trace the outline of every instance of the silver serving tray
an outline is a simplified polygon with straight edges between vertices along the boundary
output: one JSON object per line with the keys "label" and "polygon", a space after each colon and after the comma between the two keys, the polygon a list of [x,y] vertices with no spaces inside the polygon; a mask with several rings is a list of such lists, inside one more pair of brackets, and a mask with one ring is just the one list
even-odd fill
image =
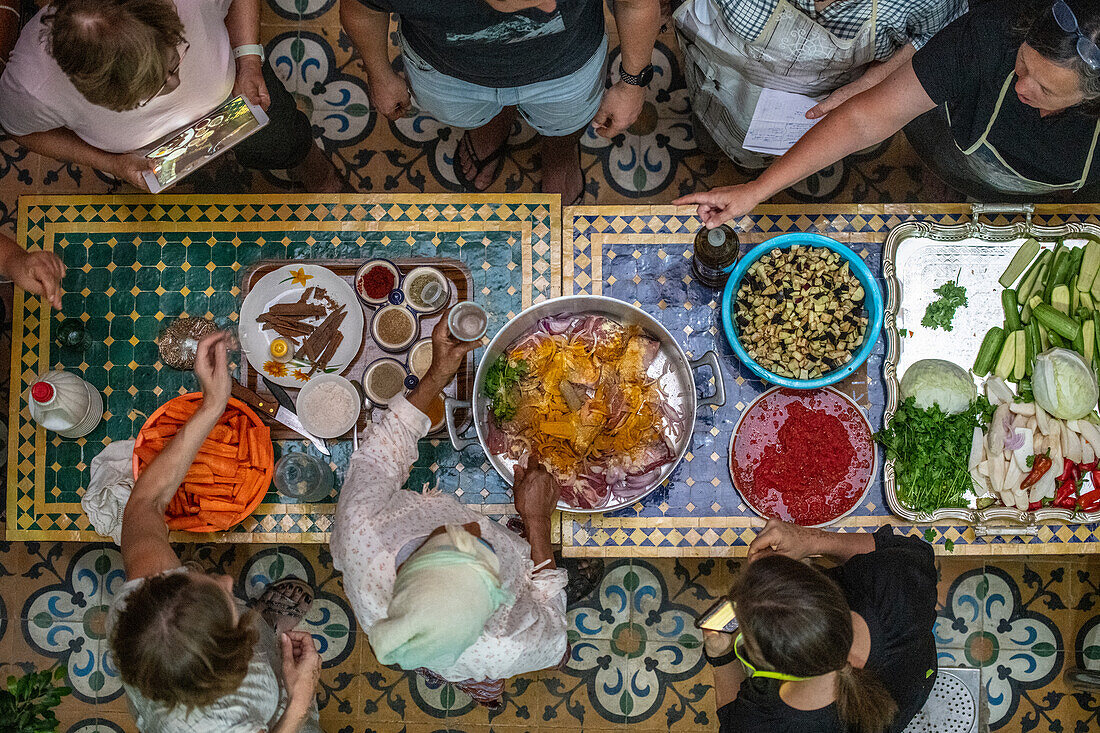
{"label": "silver serving tray", "polygon": [[[927,358],[943,358],[970,370],[987,329],[1003,322],[999,278],[1021,243],[1032,236],[1048,249],[1059,236],[1074,244],[1073,235],[1085,232],[1100,236],[1100,227],[1086,223],[1071,223],[1056,227],[1038,226],[1031,221],[1032,206],[1000,207],[974,205],[970,223],[943,226],[929,221],[911,221],[898,225],[889,234],[883,250],[883,275],[886,285],[885,325],[887,353],[884,362],[886,393],[884,425],[890,422],[899,405],[899,377],[913,362]],[[884,492],[892,513],[917,523],[955,520],[973,524],[977,534],[1037,534],[1039,522],[1090,523],[1100,521],[1100,512],[1084,513],[1058,508],[1045,508],[1030,512],[998,506],[980,510],[971,508],[943,508],[930,513],[910,510],[897,497],[893,462],[887,459],[884,470]],[[967,289],[968,306],[957,311],[951,332],[924,328],[920,323],[928,304],[937,297],[932,290],[954,278]],[[1023,214],[1024,221],[997,227],[980,220],[980,215],[994,213]]]}

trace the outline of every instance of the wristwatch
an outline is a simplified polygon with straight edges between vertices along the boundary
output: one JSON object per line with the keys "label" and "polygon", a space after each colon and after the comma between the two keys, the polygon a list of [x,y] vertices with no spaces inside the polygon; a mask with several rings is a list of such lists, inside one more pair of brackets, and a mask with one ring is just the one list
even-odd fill
{"label": "wristwatch", "polygon": [[620,79],[626,84],[643,87],[647,87],[651,81],[654,73],[654,66],[651,64],[645,67],[636,75],[629,74],[620,66]]}
{"label": "wristwatch", "polygon": [[258,44],[246,44],[233,48],[234,60],[239,59],[244,56],[251,55],[259,56],[262,64],[266,57],[263,46]]}

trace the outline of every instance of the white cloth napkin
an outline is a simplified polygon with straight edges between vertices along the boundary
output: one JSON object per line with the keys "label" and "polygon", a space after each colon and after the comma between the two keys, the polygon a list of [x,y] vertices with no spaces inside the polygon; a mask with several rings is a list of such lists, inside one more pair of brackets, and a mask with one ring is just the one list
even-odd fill
{"label": "white cloth napkin", "polygon": [[92,459],[90,469],[91,473],[89,485],[82,496],[81,505],[96,532],[111,539],[120,546],[123,514],[134,484],[132,459],[135,440],[113,441]]}

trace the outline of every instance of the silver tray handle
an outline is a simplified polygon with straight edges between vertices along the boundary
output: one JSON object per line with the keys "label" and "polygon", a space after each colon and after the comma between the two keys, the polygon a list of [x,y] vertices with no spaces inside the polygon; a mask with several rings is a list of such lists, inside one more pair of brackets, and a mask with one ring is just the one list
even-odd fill
{"label": "silver tray handle", "polygon": [[688,361],[692,372],[702,366],[709,366],[713,374],[715,390],[713,394],[699,400],[697,406],[702,407],[708,406],[721,407],[726,403],[726,394],[724,381],[717,353],[713,350],[709,350],[699,359]]}
{"label": "silver tray handle", "polygon": [[972,221],[970,225],[975,231],[982,232],[989,226],[980,221],[983,214],[988,216],[999,214],[1025,216],[1025,227],[1030,231],[1035,206],[1031,204],[990,204],[974,203],[971,208]]}
{"label": "silver tray handle", "polygon": [[978,522],[973,525],[974,534],[977,537],[1010,536],[1029,536],[1033,537],[1038,536],[1039,526],[1035,523],[1031,523],[1026,525],[1008,526],[992,526]]}
{"label": "silver tray handle", "polygon": [[471,409],[472,405],[471,401],[467,400],[461,400],[451,397],[446,397],[444,401],[445,407],[445,419],[448,435],[455,451],[461,451],[468,447],[479,443],[478,438],[465,438],[460,435],[457,425],[456,416],[456,412],[461,409]]}

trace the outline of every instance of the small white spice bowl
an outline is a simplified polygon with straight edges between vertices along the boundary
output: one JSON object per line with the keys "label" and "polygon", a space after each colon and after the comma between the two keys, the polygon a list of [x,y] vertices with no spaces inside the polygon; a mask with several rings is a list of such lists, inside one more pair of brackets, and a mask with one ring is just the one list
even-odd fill
{"label": "small white spice bowl", "polygon": [[[349,380],[336,374],[323,374],[314,377],[300,389],[295,402],[297,414],[305,429],[319,438],[328,439],[340,437],[345,434],[355,426],[361,414],[363,405],[358,391]],[[335,384],[348,395],[353,408],[349,417],[338,422],[333,405],[329,403],[310,404],[321,396],[317,394],[322,385]]]}

